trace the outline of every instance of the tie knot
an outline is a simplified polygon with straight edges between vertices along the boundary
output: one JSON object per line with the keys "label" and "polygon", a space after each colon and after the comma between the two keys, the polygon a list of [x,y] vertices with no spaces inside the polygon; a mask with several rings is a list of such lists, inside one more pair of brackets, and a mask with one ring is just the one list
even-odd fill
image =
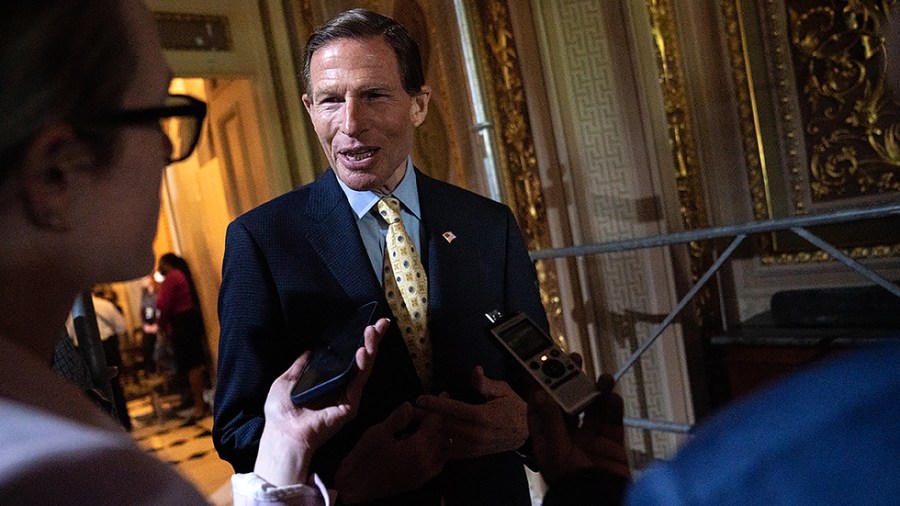
{"label": "tie knot", "polygon": [[380,215],[388,224],[392,224],[401,221],[400,212],[400,203],[398,199],[394,197],[385,197],[378,201],[377,206]]}

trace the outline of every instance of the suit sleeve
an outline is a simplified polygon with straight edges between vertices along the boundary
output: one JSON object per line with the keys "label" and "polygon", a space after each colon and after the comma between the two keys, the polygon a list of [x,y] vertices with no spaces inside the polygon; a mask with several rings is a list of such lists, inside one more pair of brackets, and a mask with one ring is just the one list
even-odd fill
{"label": "suit sleeve", "polygon": [[506,207],[506,232],[507,256],[505,278],[505,300],[507,301],[506,314],[522,311],[532,319],[544,330],[549,332],[549,324],[541,299],[535,266],[529,255],[520,230],[510,210]]}
{"label": "suit sleeve", "polygon": [[228,226],[223,266],[223,275],[219,298],[220,335],[213,440],[220,457],[229,462],[238,473],[252,472],[264,423],[263,407],[270,386],[281,369],[282,360],[277,358],[285,353],[278,343],[285,330],[278,294],[264,255],[256,240],[241,222],[237,221]]}
{"label": "suit sleeve", "polygon": [[[505,288],[505,298],[508,302],[505,313],[510,314],[520,311],[526,314],[542,329],[549,334],[549,324],[546,313],[541,301],[540,290],[535,265],[529,255],[520,230],[510,210],[507,207],[507,254]],[[532,378],[515,364],[512,370],[517,372],[509,375],[508,382],[523,398],[527,399],[527,391]],[[537,466],[534,460],[530,438],[516,452],[525,465],[533,470],[537,470]]]}

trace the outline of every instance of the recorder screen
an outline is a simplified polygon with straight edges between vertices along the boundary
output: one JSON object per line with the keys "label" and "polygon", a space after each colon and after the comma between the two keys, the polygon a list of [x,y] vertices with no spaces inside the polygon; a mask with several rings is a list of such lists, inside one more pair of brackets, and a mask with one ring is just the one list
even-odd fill
{"label": "recorder screen", "polygon": [[540,330],[533,325],[528,319],[522,319],[520,322],[516,323],[503,331],[501,337],[507,344],[522,360],[526,360],[546,349],[550,344]]}

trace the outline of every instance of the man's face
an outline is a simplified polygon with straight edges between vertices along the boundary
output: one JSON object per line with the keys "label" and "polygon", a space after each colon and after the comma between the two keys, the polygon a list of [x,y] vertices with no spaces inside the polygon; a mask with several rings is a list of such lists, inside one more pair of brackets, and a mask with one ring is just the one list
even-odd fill
{"label": "man's face", "polygon": [[303,100],[325,154],[340,180],[352,189],[360,191],[369,190],[390,193],[403,178],[407,158],[411,151],[414,129],[422,123],[426,115],[430,91],[425,85],[416,96],[410,96],[403,88],[396,56],[391,47],[379,36],[362,39],[337,39],[315,51],[310,62],[310,94],[304,94]]}

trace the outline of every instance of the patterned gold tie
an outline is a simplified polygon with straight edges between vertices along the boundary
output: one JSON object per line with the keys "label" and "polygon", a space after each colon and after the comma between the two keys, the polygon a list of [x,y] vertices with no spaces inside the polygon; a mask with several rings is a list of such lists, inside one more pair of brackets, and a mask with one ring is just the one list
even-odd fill
{"label": "patterned gold tie", "polygon": [[399,200],[393,197],[385,197],[377,203],[379,214],[389,225],[387,234],[383,268],[384,272],[384,287],[386,298],[395,317],[405,341],[410,355],[425,389],[430,390],[432,371],[432,351],[427,326],[428,289],[426,274],[420,259],[401,219]]}

